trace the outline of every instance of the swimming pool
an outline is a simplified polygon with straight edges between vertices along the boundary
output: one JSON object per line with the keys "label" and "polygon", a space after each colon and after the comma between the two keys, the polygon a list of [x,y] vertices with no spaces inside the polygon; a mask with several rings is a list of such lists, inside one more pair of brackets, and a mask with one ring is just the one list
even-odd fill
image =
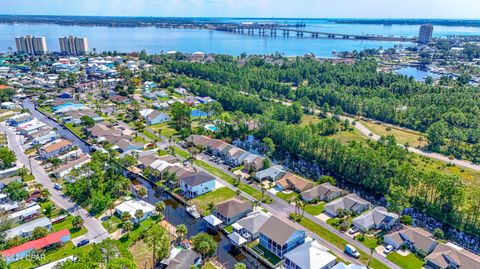
{"label": "swimming pool", "polygon": [[205,128],[213,132],[215,132],[219,129],[214,125],[210,124],[206,124],[208,125],[205,125]]}

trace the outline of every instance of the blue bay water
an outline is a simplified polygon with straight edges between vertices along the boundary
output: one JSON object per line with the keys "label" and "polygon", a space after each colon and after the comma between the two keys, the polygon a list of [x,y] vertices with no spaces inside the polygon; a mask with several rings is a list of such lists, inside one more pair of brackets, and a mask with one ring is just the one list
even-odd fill
{"label": "blue bay water", "polygon": [[[248,54],[267,54],[279,52],[287,56],[303,55],[308,52],[320,57],[332,56],[332,51],[346,51],[361,50],[369,48],[389,48],[397,44],[404,46],[411,46],[411,43],[355,40],[313,39],[308,37],[300,38],[295,37],[246,35],[214,31],[193,29],[167,29],[151,27],[124,28],[112,27],[99,27],[69,26],[49,24],[0,24],[0,51],[6,52],[9,46],[15,50],[14,37],[28,34],[42,36],[46,36],[49,51],[59,51],[58,37],[73,35],[88,37],[90,49],[95,48],[98,52],[107,51],[132,52],[144,49],[149,53],[156,53],[173,50],[192,53],[198,51],[209,53],[217,53],[238,55],[244,52]],[[391,26],[355,24],[340,24],[318,19],[306,19],[300,20],[292,19],[290,20],[276,20],[280,23],[285,22],[293,23],[298,22],[305,22],[307,30],[338,33],[404,36],[417,36],[419,26],[411,25],[395,25]],[[434,34],[437,36],[479,34],[480,28],[466,27],[453,27],[435,26]],[[236,22],[249,21],[249,19],[222,19]]]}

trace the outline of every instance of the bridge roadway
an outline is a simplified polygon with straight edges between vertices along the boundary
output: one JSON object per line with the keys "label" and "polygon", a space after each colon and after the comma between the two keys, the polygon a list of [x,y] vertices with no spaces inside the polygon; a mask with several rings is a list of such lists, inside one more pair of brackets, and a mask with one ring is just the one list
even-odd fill
{"label": "bridge roadway", "polygon": [[[315,31],[301,29],[270,26],[260,26],[257,25],[253,26],[216,26],[210,27],[211,30],[224,31],[244,34],[242,33],[253,34],[257,31],[259,35],[264,36],[270,35],[271,36],[276,36],[278,31],[282,31],[283,36],[290,37],[290,32],[295,33],[297,37],[302,37],[305,35],[309,35],[313,38],[319,38],[322,36],[329,38],[335,39],[356,40],[366,40],[385,41],[408,42],[416,42],[416,38],[390,36],[372,35],[345,34],[341,33],[334,33]],[[265,33],[265,30],[269,30],[269,33]]]}

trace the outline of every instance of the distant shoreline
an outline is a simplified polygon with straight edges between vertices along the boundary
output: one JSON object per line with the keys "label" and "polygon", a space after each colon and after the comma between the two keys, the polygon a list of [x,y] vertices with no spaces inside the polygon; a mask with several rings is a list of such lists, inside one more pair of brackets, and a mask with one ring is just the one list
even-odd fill
{"label": "distant shoreline", "polygon": [[210,25],[216,25],[236,23],[240,23],[239,20],[250,21],[261,23],[266,21],[269,22],[284,22],[287,20],[293,23],[296,21],[300,22],[317,21],[323,21],[340,24],[359,24],[382,25],[410,25],[431,24],[441,26],[445,26],[480,27],[480,20],[464,19],[391,19],[385,18],[385,19],[325,18],[243,18],[193,17],[136,17],[102,16],[68,16],[38,15],[0,15],[0,23],[7,24],[23,23],[27,24],[52,24],[72,26],[95,26],[118,27],[158,27],[165,28],[172,27],[195,28],[204,28]]}

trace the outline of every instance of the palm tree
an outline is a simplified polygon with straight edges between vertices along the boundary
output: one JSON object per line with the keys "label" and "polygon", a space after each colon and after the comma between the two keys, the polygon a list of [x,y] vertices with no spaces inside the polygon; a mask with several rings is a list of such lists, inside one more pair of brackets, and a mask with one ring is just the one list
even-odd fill
{"label": "palm tree", "polygon": [[254,211],[255,211],[257,206],[259,206],[261,202],[258,200],[256,200],[252,202],[252,206]]}
{"label": "palm tree", "polygon": [[207,204],[207,211],[209,211],[211,213],[215,208],[215,204],[212,202],[211,202]]}
{"label": "palm tree", "polygon": [[163,213],[166,207],[164,202],[162,201],[160,201],[156,203],[155,208],[157,212],[157,213],[161,214],[159,213]]}
{"label": "palm tree", "polygon": [[132,230],[133,228],[133,223],[131,221],[127,221],[123,223],[123,228],[125,232],[128,232]]}
{"label": "palm tree", "polygon": [[148,192],[146,188],[143,186],[137,191],[137,195],[141,198],[142,198],[146,196],[147,196]]}
{"label": "palm tree", "polygon": [[176,226],[176,235],[179,242],[180,240],[180,242],[185,239],[188,232],[188,229],[186,225],[185,224],[181,224]]}
{"label": "palm tree", "polygon": [[129,212],[123,212],[121,215],[122,222],[123,220],[124,222],[130,220],[132,217]]}
{"label": "palm tree", "polygon": [[79,216],[75,216],[72,220],[72,225],[74,229],[80,229],[82,226],[84,222],[84,220]]}
{"label": "palm tree", "polygon": [[143,210],[139,209],[137,210],[136,210],[135,214],[134,214],[137,221],[138,223],[140,220],[144,215],[144,214]]}

